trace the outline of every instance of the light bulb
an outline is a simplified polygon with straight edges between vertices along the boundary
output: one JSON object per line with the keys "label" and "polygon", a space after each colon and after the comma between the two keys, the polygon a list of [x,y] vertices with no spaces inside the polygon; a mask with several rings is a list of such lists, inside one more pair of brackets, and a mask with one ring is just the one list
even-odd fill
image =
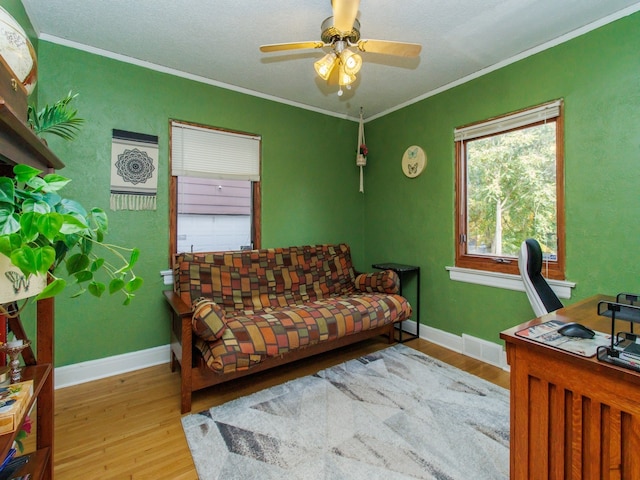
{"label": "light bulb", "polygon": [[346,72],[344,67],[342,63],[341,62],[339,71],[338,82],[340,86],[348,86],[356,80],[356,76],[348,73]]}
{"label": "light bulb", "polygon": [[360,70],[362,66],[362,57],[359,55],[349,50],[344,50],[340,56],[345,72],[351,75],[356,75]]}
{"label": "light bulb", "polygon": [[329,77],[336,63],[337,57],[334,52],[327,53],[323,58],[314,63],[314,67],[318,75],[324,80],[328,80]]}

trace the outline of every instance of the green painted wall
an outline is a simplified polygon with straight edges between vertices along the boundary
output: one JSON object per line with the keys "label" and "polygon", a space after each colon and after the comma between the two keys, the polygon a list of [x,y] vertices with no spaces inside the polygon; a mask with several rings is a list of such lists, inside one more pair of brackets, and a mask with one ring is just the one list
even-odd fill
{"label": "green painted wall", "polygon": [[108,208],[111,142],[112,128],[160,136],[158,207],[156,211],[109,211],[112,243],[136,246],[142,250],[139,273],[145,280],[145,286],[131,306],[123,307],[119,298],[96,299],[89,296],[78,299],[60,298],[56,300],[56,365],[64,365],[167,344],[169,339],[166,307],[163,300],[160,270],[168,268],[168,141],[169,119],[177,119],[262,135],[262,243],[264,247],[331,242],[348,242],[352,247],[356,261],[364,256],[362,244],[363,200],[357,189],[358,173],[352,154],[357,136],[357,123],[347,121],[135,66],[40,40],[38,104],[51,103],[71,90],[80,94],[74,102],[86,124],[78,139],[71,143],[52,137],[48,144],[67,165],[60,173],[73,179],[66,192],[86,205]]}
{"label": "green painted wall", "polygon": [[[525,293],[450,281],[445,266],[454,264],[455,169],[453,131],[455,127],[560,98],[565,100],[565,152],[567,279],[577,283],[571,302],[599,292],[615,294],[621,291],[640,291],[640,224],[636,219],[640,211],[640,54],[640,14],[636,14],[368,123],[365,127],[370,153],[366,176],[367,192],[365,199],[366,262],[391,260],[420,266],[422,270],[421,323],[457,334],[465,333],[496,342],[500,331],[533,317]],[[427,170],[417,179],[407,179],[401,172],[401,155],[412,144],[422,145],[428,156]]]}
{"label": "green painted wall", "polygon": [[[357,193],[358,173],[352,154],[358,127],[355,123],[164,74],[43,41],[39,42],[38,103],[53,102],[70,90],[81,93],[75,104],[88,123],[79,138],[71,144],[53,138],[48,143],[67,165],[61,173],[75,180],[67,190],[82,202],[107,208],[109,201],[109,161],[112,128],[159,135],[161,168],[157,212],[110,212],[112,242],[138,246],[143,252],[139,272],[147,282],[131,307],[120,307],[120,299],[57,299],[56,352],[58,366],[134,351],[168,343],[168,330],[159,271],[168,267],[168,120],[172,118],[260,134],[263,139],[263,246],[345,241],[351,244],[357,269],[368,270],[373,262],[392,261],[418,265],[422,270],[422,323],[457,334],[465,333],[499,343],[498,332],[533,316],[524,293],[450,281],[445,266],[454,264],[454,156],[453,133],[454,127],[559,98],[565,101],[565,138],[567,278],[578,283],[571,302],[598,292],[640,291],[638,252],[640,228],[636,219],[638,212],[640,133],[640,14],[635,14],[571,41],[368,123],[365,131],[370,152],[365,173],[365,196]],[[399,165],[403,151],[411,144],[423,145],[429,158],[426,172],[416,179],[405,178]],[[0,0],[0,4],[23,20],[18,0]],[[412,284],[404,291],[414,300]]]}

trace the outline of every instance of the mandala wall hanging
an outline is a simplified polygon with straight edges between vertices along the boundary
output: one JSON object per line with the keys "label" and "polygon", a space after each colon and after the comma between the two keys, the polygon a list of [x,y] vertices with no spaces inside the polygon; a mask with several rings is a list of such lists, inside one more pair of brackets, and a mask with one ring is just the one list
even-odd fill
{"label": "mandala wall hanging", "polygon": [[129,132],[114,129],[112,141],[111,172],[111,210],[156,210],[158,159],[158,136]]}

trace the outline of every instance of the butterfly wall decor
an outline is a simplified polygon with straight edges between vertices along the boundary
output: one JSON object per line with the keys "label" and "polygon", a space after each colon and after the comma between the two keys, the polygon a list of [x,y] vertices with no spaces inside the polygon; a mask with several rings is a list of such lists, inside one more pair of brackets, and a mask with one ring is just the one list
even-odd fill
{"label": "butterfly wall decor", "polygon": [[405,175],[410,178],[415,178],[421,174],[426,166],[427,158],[423,149],[416,145],[412,145],[405,150],[402,159],[402,169]]}

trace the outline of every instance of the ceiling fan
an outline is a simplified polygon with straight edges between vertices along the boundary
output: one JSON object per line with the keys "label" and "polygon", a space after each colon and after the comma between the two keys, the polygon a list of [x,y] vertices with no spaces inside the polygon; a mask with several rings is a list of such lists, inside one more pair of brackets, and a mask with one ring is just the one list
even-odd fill
{"label": "ceiling fan", "polygon": [[350,88],[362,66],[362,57],[352,49],[356,49],[361,52],[367,52],[408,57],[417,57],[422,49],[420,44],[381,40],[360,39],[360,23],[356,17],[359,9],[360,0],[332,0],[333,16],[324,20],[321,25],[321,41],[311,41],[263,45],[259,48],[263,52],[272,52],[301,49],[330,48],[330,52],[314,63],[314,68],[319,76],[330,83],[337,83],[339,87],[338,96],[343,94],[342,87]]}

